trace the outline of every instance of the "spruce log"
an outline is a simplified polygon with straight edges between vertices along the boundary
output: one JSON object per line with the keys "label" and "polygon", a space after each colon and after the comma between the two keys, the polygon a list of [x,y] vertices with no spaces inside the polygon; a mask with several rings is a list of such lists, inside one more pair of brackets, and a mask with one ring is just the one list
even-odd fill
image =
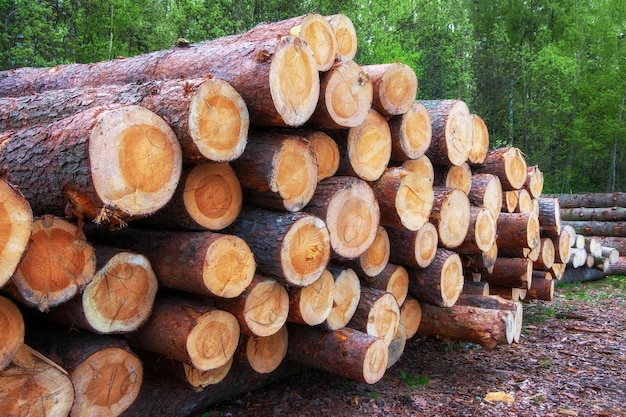
{"label": "spruce log", "polygon": [[0,177],[0,289],[4,286],[14,273],[29,244],[33,225],[33,214],[29,203],[18,190]]}
{"label": "spruce log", "polygon": [[365,252],[355,259],[335,259],[334,262],[342,266],[354,270],[358,276],[366,281],[376,280],[376,276],[380,274],[389,262],[390,252],[391,251],[389,233],[383,226],[379,226],[373,243],[367,248]]}
{"label": "spruce log", "polygon": [[462,295],[489,295],[489,282],[468,280],[466,276],[464,283]]}
{"label": "spruce log", "polygon": [[544,176],[542,172],[537,165],[532,166],[527,166],[527,175],[526,180],[524,184],[524,188],[530,193],[531,197],[536,199],[540,197],[542,193],[544,184]]}
{"label": "spruce log", "polygon": [[570,259],[568,265],[574,268],[578,268],[584,266],[587,261],[587,256],[588,254],[585,248],[574,248],[571,253]]}
{"label": "spruce log", "polygon": [[449,250],[439,248],[431,265],[423,269],[409,268],[409,293],[418,300],[444,307],[449,307],[453,305],[462,291],[464,281],[463,276],[463,270],[459,255]]}
{"label": "spruce log", "polygon": [[171,197],[179,181],[182,162],[180,145],[173,131],[162,118],[147,109],[137,106],[125,106],[112,109],[99,107],[90,109],[48,125],[41,125],[16,131],[6,131],[0,134],[0,142],[5,143],[0,152],[0,170],[7,173],[7,180],[19,188],[29,202],[35,214],[71,215],[120,226],[130,219],[151,214],[166,204]]}
{"label": "spruce log", "polygon": [[539,252],[539,256],[537,260],[533,262],[533,270],[550,270],[555,261],[555,249],[554,244],[551,238],[541,238],[540,248]]}
{"label": "spruce log", "polygon": [[334,293],[334,277],[326,268],[320,277],[316,282],[304,287],[296,287],[288,289],[289,299],[289,308],[287,321],[297,323],[313,326],[323,323],[329,316],[333,307]]}
{"label": "spruce log", "polygon": [[611,264],[618,262],[620,255],[618,250],[611,247],[601,246],[601,256],[607,258]]}
{"label": "spruce log", "polygon": [[268,374],[276,370],[286,357],[289,342],[288,325],[283,325],[277,332],[269,336],[253,336],[243,335],[240,345],[242,360],[246,362],[254,371],[260,374]]}
{"label": "spruce log", "polygon": [[238,344],[240,333],[240,327],[237,319],[233,314],[211,306],[207,303],[194,301],[167,294],[159,294],[155,301],[152,314],[146,323],[137,330],[126,335],[125,338],[130,345],[174,359],[191,365],[200,370],[216,369],[227,363],[233,356]]}
{"label": "spruce log", "polygon": [[355,28],[350,18],[343,14],[336,14],[325,17],[333,29],[337,40],[337,55],[336,60],[339,62],[343,62],[351,60],[355,57],[357,49],[357,36]]}
{"label": "spruce log", "polygon": [[470,306],[456,305],[446,308],[426,304],[422,304],[422,320],[417,333],[423,335],[475,343],[491,350],[498,345],[504,345],[512,343],[515,332],[515,323],[512,312],[505,310],[496,310]]}
{"label": "spruce log", "polygon": [[428,221],[434,204],[433,186],[427,179],[400,167],[392,167],[386,169],[378,179],[370,184],[380,208],[381,215],[380,220],[381,225],[388,227],[417,231]]}
{"label": "spruce log", "polygon": [[402,162],[409,160],[417,159],[424,155],[431,144],[432,138],[432,128],[429,114],[426,108],[417,101],[413,101],[408,110],[403,114],[391,117],[388,122],[390,129],[392,141],[392,146],[391,161]]}
{"label": "spruce log", "polygon": [[459,305],[470,306],[488,309],[511,311],[514,319],[514,325],[513,342],[519,343],[523,324],[523,307],[521,302],[507,299],[494,295],[474,295],[462,294],[455,305]]}
{"label": "spruce log", "polygon": [[373,384],[379,381],[384,375],[387,368],[388,358],[388,345],[378,338],[357,330],[346,328],[328,332],[316,328],[299,325],[294,325],[289,328],[289,338],[288,357],[295,361],[307,366],[313,367],[352,380]]}
{"label": "spruce log", "polygon": [[522,188],[526,182],[527,174],[527,166],[525,158],[520,150],[515,147],[505,147],[488,151],[485,161],[479,166],[474,167],[477,173],[491,173],[499,177],[504,191],[515,190]]}
{"label": "spruce log", "polygon": [[478,207],[483,207],[487,208],[496,220],[502,209],[503,195],[502,187],[499,178],[492,174],[484,173],[482,174],[473,174],[471,180],[471,186],[468,195],[470,203]]}
{"label": "spruce log", "polygon": [[476,114],[471,114],[473,127],[472,144],[468,158],[468,162],[472,165],[479,165],[483,163],[489,149],[489,134],[487,125],[481,117]]}
{"label": "spruce log", "polygon": [[8,366],[24,342],[25,329],[24,322],[21,312],[12,301],[4,297],[0,296],[0,327],[3,333],[3,341],[0,345],[0,373]]}
{"label": "spruce log", "polygon": [[385,117],[403,114],[409,111],[416,98],[418,86],[418,79],[413,69],[408,65],[398,62],[393,63],[369,65],[363,67],[363,70],[368,74],[373,86],[373,99],[372,106]]}
{"label": "spruce log", "polygon": [[496,240],[496,222],[488,209],[470,206],[470,221],[468,231],[462,243],[454,249],[457,253],[477,253],[486,252],[492,247]]}
{"label": "spruce log", "polygon": [[417,332],[421,321],[421,306],[418,300],[411,296],[407,296],[407,297],[400,307],[400,324],[405,328],[406,334],[407,339],[411,339]]}
{"label": "spruce log", "polygon": [[497,257],[493,272],[489,273],[483,273],[481,279],[491,285],[515,287],[525,289],[531,288],[533,264],[531,260],[526,258],[511,258]]}
{"label": "spruce log", "polygon": [[496,260],[499,255],[499,249],[496,242],[488,251],[477,254],[461,254],[461,259],[464,270],[479,273],[491,273],[494,268]]}
{"label": "spruce log", "polygon": [[197,294],[229,298],[239,296],[251,282],[256,269],[253,253],[243,239],[232,235],[207,231],[195,232],[156,230],[129,228],[112,232],[100,228],[88,230],[89,239],[94,242],[132,251],[145,255],[149,260],[156,274],[160,286],[189,292]]}
{"label": "spruce log", "polygon": [[384,341],[387,346],[390,344],[397,331],[400,313],[398,303],[392,294],[386,291],[374,288],[362,286],[358,305],[355,313],[347,325],[347,327],[355,329],[376,337]]}
{"label": "spruce log", "polygon": [[[531,213],[533,210],[533,199],[530,194],[527,190],[522,188],[514,191],[517,195],[517,204],[513,212],[518,213]],[[541,224],[541,219],[540,222]]]}
{"label": "spruce log", "polygon": [[363,285],[372,288],[388,292],[394,297],[398,305],[402,305],[404,302],[408,294],[409,279],[407,270],[403,266],[391,264],[387,264],[383,271],[371,281],[364,282]]}
{"label": "spruce log", "polygon": [[518,301],[522,300],[526,295],[522,293],[525,291],[520,288],[512,287],[508,287],[491,284],[489,285],[490,295],[499,296],[506,299],[514,301]]}
{"label": "spruce log", "polygon": [[561,208],[560,215],[562,220],[571,221],[626,221],[626,207],[615,207],[593,208],[580,207],[578,208]]}
{"label": "spruce log", "polygon": [[561,220],[559,200],[555,198],[542,198],[537,199],[539,207],[539,213],[538,218],[540,225],[540,231],[543,236],[558,237],[561,231]]}
{"label": "spruce log", "polygon": [[562,225],[568,225],[574,228],[576,232],[585,236],[595,236],[618,237],[626,237],[626,221],[620,221],[616,222],[612,221],[608,222],[594,221],[562,221]]}
{"label": "spruce log", "polygon": [[35,307],[41,311],[46,311],[50,308],[63,303],[71,299],[91,281],[96,270],[96,257],[94,247],[88,242],[80,229],[72,223],[63,219],[47,215],[33,222],[30,243],[12,278],[14,284],[23,302],[30,307]]}
{"label": "spruce log", "polygon": [[390,255],[389,259],[393,263],[409,267],[422,268],[426,268],[432,263],[437,251],[438,241],[438,237],[437,228],[429,222],[416,231],[389,228],[387,231],[390,238]]}
{"label": "spruce log", "polygon": [[330,255],[330,238],[328,230],[324,222],[316,216],[303,212],[278,212],[246,206],[242,210],[235,222],[223,231],[239,237],[245,241],[254,255],[258,271],[262,274],[274,276],[286,285],[300,287],[312,284],[320,277],[329,261]]}
{"label": "spruce log", "polygon": [[433,184],[435,186],[440,186],[462,190],[465,194],[469,194],[471,189],[472,175],[471,169],[468,163],[463,163],[459,165],[447,166],[437,165],[435,168],[435,176]]}
{"label": "spruce log", "polygon": [[264,208],[285,211],[299,211],[308,203],[315,191],[318,173],[316,156],[306,139],[300,136],[257,131],[249,133],[248,144],[244,153],[232,163],[244,191],[244,199],[249,203]]}
{"label": "spruce log", "polygon": [[370,186],[364,181],[353,177],[336,176],[325,179],[318,184],[316,190],[310,202],[303,210],[315,215],[324,221],[329,231],[332,255],[350,259],[358,258],[374,241],[380,221],[380,209]]}
{"label": "spruce log", "polygon": [[333,297],[333,305],[330,313],[322,325],[323,328],[329,331],[337,330],[345,327],[351,319],[357,308],[361,292],[361,285],[358,277],[354,271],[350,269],[329,266],[328,270],[332,274],[335,283]]}
{"label": "spruce log", "polygon": [[432,163],[428,156],[423,155],[416,159],[411,159],[403,162],[402,167],[408,170],[408,171],[416,173],[428,179],[432,184],[434,180],[434,168]]}
{"label": "spruce log", "polygon": [[499,247],[519,247],[533,249],[540,245],[540,224],[536,216],[529,213],[500,213],[496,222],[498,237],[497,235],[496,241]]}
{"label": "spruce log", "polygon": [[339,167],[340,157],[339,149],[337,143],[327,134],[321,131],[315,131],[305,135],[305,136],[314,152],[315,153],[318,166],[318,174],[317,178],[318,182],[324,179],[335,175]]}
{"label": "spruce log", "polygon": [[473,124],[471,115],[465,102],[458,100],[420,100],[419,102],[427,108],[431,119],[432,127],[432,142],[426,153],[434,163],[449,165],[459,165],[467,161],[472,145],[472,134]]}
{"label": "spruce log", "polygon": [[470,203],[466,194],[459,190],[445,187],[435,186],[433,188],[434,199],[433,206],[430,217],[430,221],[437,229],[440,246],[448,249],[452,249],[462,244],[469,230],[471,214],[470,209]]}
{"label": "spruce log", "polygon": [[562,229],[560,234],[558,238],[553,238],[553,244],[555,248],[555,262],[566,263],[569,261],[571,248],[571,241],[570,236],[568,230]]}
{"label": "spruce log", "polygon": [[553,301],[554,296],[555,284],[555,280],[551,279],[541,278],[537,277],[533,277],[532,284],[531,288],[528,289],[526,296],[527,299],[549,301]]}
{"label": "spruce log", "polygon": [[518,205],[518,193],[514,190],[508,190],[503,192],[502,207],[502,212],[510,213],[514,213]]}
{"label": "spruce log", "polygon": [[548,195],[544,195],[544,197],[551,197],[558,198],[561,208],[565,208],[565,209],[582,207],[589,208],[625,207],[626,207],[626,192],[617,192],[613,193],[590,193],[568,194]]}

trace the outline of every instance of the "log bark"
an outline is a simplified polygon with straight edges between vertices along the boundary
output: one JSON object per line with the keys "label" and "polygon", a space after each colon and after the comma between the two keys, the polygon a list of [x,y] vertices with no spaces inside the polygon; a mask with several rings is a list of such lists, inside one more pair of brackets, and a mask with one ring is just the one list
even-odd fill
{"label": "log bark", "polygon": [[406,331],[403,325],[400,323],[396,332],[393,338],[388,347],[388,351],[389,353],[388,358],[387,369],[396,364],[401,358],[405,350],[407,337],[406,336]]}
{"label": "log bark", "polygon": [[602,244],[603,246],[610,247],[615,249],[619,251],[620,256],[626,256],[626,237],[606,236],[587,236],[592,237]]}
{"label": "log bark", "polygon": [[488,151],[485,161],[479,166],[474,167],[477,173],[491,173],[499,177],[502,185],[503,191],[507,191],[520,189],[524,186],[527,176],[527,166],[525,158],[520,150],[515,147],[505,147]]}
{"label": "log bark", "polygon": [[484,273],[481,279],[491,285],[514,287],[526,289],[531,288],[533,263],[529,259],[523,258],[508,258],[500,257],[496,259],[493,273]]}
{"label": "log bark", "polygon": [[490,294],[489,291],[489,283],[482,281],[477,281],[469,280],[466,278],[464,282],[463,290],[462,295],[481,295],[485,296]]}
{"label": "log bark", "polygon": [[530,193],[531,197],[536,199],[540,197],[542,193],[544,184],[544,177],[543,173],[537,165],[532,166],[527,166],[527,175],[526,180],[524,184],[524,188]]}
{"label": "log bark", "polygon": [[357,36],[355,28],[350,18],[343,14],[336,14],[325,17],[333,29],[337,40],[337,55],[336,60],[339,62],[343,62],[351,60],[355,57],[357,49]]}
{"label": "log bark", "polygon": [[243,239],[233,235],[207,231],[195,232],[156,230],[129,228],[112,232],[98,228],[87,231],[90,241],[140,253],[148,258],[162,287],[175,289],[203,295],[231,298],[240,295],[252,280],[256,269],[253,253]]}
{"label": "log bark", "polygon": [[124,225],[126,221],[154,213],[170,199],[179,181],[182,161],[180,145],[172,129],[157,114],[138,106],[124,106],[113,109],[99,107],[91,109],[51,124],[37,126],[16,131],[6,131],[0,134],[0,141],[4,142],[0,155],[0,171],[7,173],[6,179],[19,188],[29,202],[35,215],[72,215],[115,225]]}
{"label": "log bark", "polygon": [[454,249],[456,252],[469,254],[487,252],[494,244],[496,240],[496,222],[488,209],[470,206],[470,221],[468,231],[462,243]]}
{"label": "log bark", "polygon": [[473,174],[471,180],[471,186],[468,195],[471,204],[480,207],[484,207],[488,209],[492,215],[496,220],[502,209],[503,195],[501,184],[499,178],[493,174],[485,173],[483,174]]}
{"label": "log bark", "polygon": [[568,221],[626,221],[626,207],[616,207],[594,208],[578,207],[580,208],[562,208],[560,211],[561,219]]}
{"label": "log bark", "polygon": [[565,209],[582,207],[589,208],[625,207],[626,207],[626,192],[616,192],[614,193],[589,193],[569,194],[545,195],[545,197],[559,198],[560,207]]}
{"label": "log bark", "polygon": [[539,211],[539,215],[538,217],[540,225],[540,231],[543,236],[558,237],[561,231],[561,220],[559,200],[555,198],[538,198]]}
{"label": "log bark", "polygon": [[433,184],[435,186],[440,186],[462,190],[466,195],[470,193],[472,179],[471,181],[472,174],[470,166],[466,163],[459,164],[461,165],[445,166],[439,165],[435,167],[435,176]]}
{"label": "log bark", "polygon": [[417,231],[388,228],[387,231],[390,238],[390,255],[389,259],[393,263],[409,267],[420,268],[427,268],[433,261],[437,252],[438,240],[438,236],[437,229],[432,223],[428,222]]}
{"label": "log bark", "polygon": [[245,152],[238,159],[231,161],[244,192],[244,199],[249,203],[264,208],[283,211],[299,211],[309,202],[316,188],[318,171],[315,153],[302,136],[263,132],[250,132]]}
{"label": "log bark", "polygon": [[523,289],[514,287],[508,287],[490,284],[489,288],[490,290],[490,295],[499,296],[503,298],[508,299],[514,301],[519,301],[526,297]]}
{"label": "log bark", "polygon": [[417,159],[424,156],[432,141],[432,127],[429,114],[426,108],[418,102],[414,101],[405,113],[391,117],[388,122],[390,128],[392,143],[391,161],[402,162],[409,160]]}
{"label": "log bark", "polygon": [[340,159],[339,149],[337,143],[327,134],[321,131],[315,131],[305,135],[316,156],[318,168],[318,174],[317,178],[318,182],[324,179],[335,175],[339,167]]}
{"label": "log bark", "polygon": [[525,188],[513,191],[517,194],[517,204],[513,212],[518,213],[529,213],[533,212],[533,199],[530,194]]}
{"label": "log bark", "polygon": [[582,267],[575,268],[568,265],[560,282],[566,283],[594,281],[602,279],[606,277],[607,273],[599,269],[594,268]]}
{"label": "log bark", "polygon": [[444,307],[449,307],[453,305],[462,291],[463,283],[464,282],[462,265],[458,254],[446,249],[438,249],[435,258],[430,266],[424,269],[408,268],[409,278],[409,293],[418,300]]}
{"label": "log bark", "polygon": [[433,163],[449,165],[459,165],[467,161],[472,145],[472,134],[473,122],[469,111],[465,102],[458,100],[420,100],[419,103],[423,104],[427,109],[431,118],[432,130],[432,142],[426,153]]}
{"label": "log bark", "polygon": [[355,313],[347,325],[347,327],[355,329],[383,340],[388,347],[397,332],[400,313],[398,303],[392,294],[386,291],[374,288],[362,286],[358,305]]}
{"label": "log bark", "polygon": [[519,247],[533,249],[540,245],[540,224],[536,216],[529,213],[500,213],[496,222],[498,235],[496,241],[499,247]]}
{"label": "log bark", "polygon": [[329,316],[333,307],[334,294],[335,288],[334,277],[326,268],[319,279],[315,282],[307,286],[300,288],[296,287],[288,289],[289,299],[289,308],[287,321],[297,323],[313,326],[323,323]]}
{"label": "log bark", "polygon": [[45,216],[33,222],[30,243],[12,278],[14,284],[23,302],[30,307],[35,307],[41,311],[46,311],[50,308],[63,303],[71,299],[91,281],[96,270],[96,258],[94,249],[77,226],[63,219],[50,216]]}
{"label": "log bark", "polygon": [[554,296],[555,284],[555,280],[551,279],[541,278],[537,277],[533,277],[532,284],[531,288],[528,289],[526,296],[527,299],[549,301],[553,301]]}
{"label": "log bark", "polygon": [[33,214],[29,203],[17,189],[3,179],[0,179],[0,230],[2,230],[2,240],[0,243],[0,289],[4,286],[14,273],[28,246],[32,231],[33,223]]}
{"label": "log bark", "polygon": [[416,98],[418,86],[418,79],[413,69],[409,66],[399,62],[394,63],[369,65],[363,67],[363,70],[368,74],[373,86],[373,96],[372,107],[386,117],[403,114],[409,111]]}
{"label": "log bark", "polygon": [[433,165],[428,156],[424,155],[416,159],[407,160],[403,162],[402,167],[410,171],[422,176],[427,179],[432,183],[434,180],[434,169]]}
{"label": "log bark", "polygon": [[390,293],[395,299],[399,306],[403,304],[408,294],[409,279],[407,270],[403,266],[391,264],[388,264],[379,275],[374,278],[374,280],[363,283],[363,286],[365,286]]}
{"label": "log bark", "polygon": [[366,250],[366,251],[357,258],[344,260],[338,259],[333,260],[337,264],[352,269],[358,276],[366,281],[373,281],[383,270],[388,265],[391,250],[390,245],[390,240],[388,230],[379,225],[374,241]]}
{"label": "log bark", "polygon": [[348,328],[327,332],[311,327],[294,325],[289,328],[290,341],[289,339],[288,357],[301,364],[323,370],[345,378],[370,384],[376,383],[384,376],[388,362],[388,345],[383,341],[360,331]]}
{"label": "log bark", "polygon": [[611,222],[589,221],[563,221],[562,224],[572,226],[576,232],[586,236],[599,236],[626,237],[626,221],[620,222]]}
{"label": "log bark", "polygon": [[381,225],[393,228],[417,231],[428,221],[434,204],[433,186],[428,180],[403,168],[397,167],[386,168],[379,180],[373,181],[370,185],[378,202],[381,214],[380,221]]}
{"label": "log bark", "polygon": [[462,244],[468,232],[470,223],[470,203],[466,194],[459,190],[445,187],[433,186],[434,199],[433,206],[430,217],[430,221],[437,229],[439,240],[439,245],[448,249],[453,249]]}
{"label": "log bark", "polygon": [[324,221],[329,231],[332,252],[331,256],[337,256],[350,259],[358,258],[374,241],[380,221],[380,209],[370,186],[365,182],[357,178],[342,176],[335,176],[324,180],[318,183],[316,190],[310,202],[303,210],[315,215]]}
{"label": "log bark", "polygon": [[3,330],[3,342],[0,346],[0,373],[8,366],[24,343],[25,329],[24,321],[21,312],[13,302],[7,298],[0,296],[0,326]]}
{"label": "log bark", "polygon": [[489,134],[487,125],[481,117],[476,114],[471,114],[473,130],[472,139],[472,144],[468,158],[468,162],[472,165],[479,165],[483,163],[489,149]]}
{"label": "log bark", "polygon": [[476,307],[488,309],[508,311],[512,313],[514,320],[513,342],[519,343],[521,335],[523,322],[523,307],[521,302],[509,300],[495,295],[470,295],[462,294],[455,305],[459,305]]}
{"label": "log bark", "polygon": [[258,271],[262,274],[275,277],[286,285],[300,287],[312,284],[321,276],[329,261],[331,245],[329,232],[324,222],[316,216],[303,212],[290,213],[269,211],[247,206],[243,208],[235,222],[223,231],[239,237],[245,241],[254,255]]}
{"label": "log bark", "polygon": [[334,331],[345,327],[351,319],[357,308],[361,292],[361,285],[358,277],[354,271],[350,269],[329,266],[328,270],[332,274],[334,281],[333,305],[330,313],[327,319],[322,323],[321,327],[329,331]]}
{"label": "log bark", "polygon": [[406,339],[411,339],[416,334],[420,324],[421,320],[421,306],[418,300],[408,295],[407,297],[400,307],[400,324],[404,327],[406,334]]}
{"label": "log bark", "polygon": [[286,357],[289,342],[288,325],[283,325],[279,331],[269,336],[243,336],[240,345],[241,352],[239,361],[244,361],[255,372],[261,374],[268,374],[276,370]]}
{"label": "log bark", "polygon": [[496,260],[499,255],[499,249],[496,242],[488,251],[477,254],[461,254],[462,267],[467,271],[478,273],[489,273],[493,272]]}
{"label": "log bark", "polygon": [[539,256],[537,260],[533,262],[533,269],[538,270],[550,270],[555,261],[555,249],[553,241],[549,238],[541,238]]}

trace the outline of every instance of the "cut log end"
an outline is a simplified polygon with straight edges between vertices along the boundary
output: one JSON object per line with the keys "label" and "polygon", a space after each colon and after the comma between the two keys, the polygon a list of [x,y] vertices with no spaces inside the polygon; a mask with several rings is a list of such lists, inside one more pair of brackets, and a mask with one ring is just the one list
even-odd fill
{"label": "cut log end", "polygon": [[231,369],[234,361],[234,356],[222,366],[211,370],[203,371],[197,369],[185,363],[182,364],[186,382],[194,389],[199,391],[208,386],[217,384],[222,381],[227,376]]}
{"label": "cut log end", "polygon": [[330,259],[330,236],[327,228],[322,220],[314,216],[306,216],[297,220],[285,235],[281,251],[281,257],[285,278],[291,285],[303,287],[312,284],[319,279]]}
{"label": "cut log end", "polygon": [[375,238],[373,242],[363,254],[359,258],[359,264],[365,275],[369,277],[375,277],[384,269],[388,262],[390,254],[390,242],[388,234],[385,228],[379,225]]}
{"label": "cut log end", "polygon": [[527,175],[527,166],[525,158],[519,149],[515,147],[511,147],[504,155],[504,165],[506,176],[508,179],[511,187],[515,189],[521,189],[526,181]]}
{"label": "cut log end", "polygon": [[355,27],[350,18],[343,14],[338,14],[334,15],[328,16],[326,18],[333,29],[337,40],[337,61],[344,62],[353,59],[356,54],[357,46],[357,36]]}
{"label": "cut log end", "polygon": [[297,307],[290,307],[288,320],[308,325],[313,326],[323,323],[329,316],[333,307],[335,284],[333,276],[328,270],[324,270],[320,278],[314,283],[305,287],[292,289],[292,294],[298,294],[291,297],[297,301]]}
{"label": "cut log end", "polygon": [[440,200],[439,209],[436,215],[431,215],[431,220],[436,222],[440,244],[447,248],[453,248],[461,245],[468,232],[471,218],[470,203],[467,195],[460,190],[454,189],[448,189],[443,193],[445,194]]}
{"label": "cut log end", "polygon": [[316,157],[312,148],[305,142],[301,139],[287,138],[283,143],[279,151],[275,154],[273,164],[274,168],[273,177],[270,182],[270,187],[274,192],[278,192],[283,201],[284,208],[293,212],[302,209],[309,201],[314,194],[317,182],[318,173]]}
{"label": "cut log end", "polygon": [[309,143],[315,154],[318,166],[318,182],[324,179],[335,175],[339,167],[340,159],[339,149],[337,143],[329,136],[325,132],[317,131],[307,136]]}
{"label": "cut log end", "polygon": [[374,100],[373,105],[382,113],[390,116],[404,114],[410,109],[415,100],[417,94],[418,82],[417,77],[412,68],[405,64],[397,62],[397,63],[373,65],[366,67],[371,79],[374,84]]}
{"label": "cut log end", "polygon": [[421,104],[414,101],[412,105],[407,112],[402,115],[391,118],[389,122],[392,133],[392,138],[393,146],[391,159],[395,161],[404,161],[418,159],[424,155],[431,143],[432,139],[432,127],[430,117],[426,108]]}
{"label": "cut log end", "polygon": [[288,342],[288,331],[287,326],[283,325],[279,331],[272,335],[263,337],[258,336],[254,337],[248,337],[246,345],[246,356],[250,365],[255,372],[262,374],[266,374],[271,372],[278,368],[287,354]]}
{"label": "cut log end", "polygon": [[246,299],[244,310],[244,317],[247,328],[251,333],[257,336],[270,336],[278,332],[287,320],[289,308],[289,297],[287,291],[283,285],[274,279],[268,278],[263,278],[251,289]]}
{"label": "cut log end", "polygon": [[349,130],[347,147],[350,166],[356,175],[366,181],[375,181],[383,174],[390,160],[392,144],[390,128],[388,122],[376,111],[372,109],[367,114],[362,123],[354,127]]}
{"label": "cut log end", "polygon": [[205,260],[202,273],[204,284],[210,293],[220,297],[231,298],[238,296],[246,289],[253,279],[256,270],[256,266],[253,253],[243,239],[230,235],[223,235],[214,241],[206,251]]}
{"label": "cut log end", "polygon": [[432,184],[427,179],[416,174],[412,173],[403,177],[397,192],[395,204],[397,212],[404,227],[410,230],[419,230],[428,221],[433,205],[434,198]]}
{"label": "cut log end", "polygon": [[458,254],[454,253],[446,259],[441,270],[441,297],[444,307],[449,307],[455,304],[462,291],[464,282],[462,265]]}
{"label": "cut log end", "polygon": [[489,134],[487,125],[481,117],[476,114],[472,114],[473,136],[472,146],[468,158],[468,162],[475,165],[484,163],[489,147]]}
{"label": "cut log end", "polygon": [[358,277],[352,269],[333,271],[334,281],[335,281],[333,299],[333,306],[329,315],[325,323],[326,328],[331,331],[340,329],[346,326],[356,311],[360,297],[360,291],[361,285]]}
{"label": "cut log end", "polygon": [[380,380],[384,375],[386,371],[389,358],[389,348],[387,343],[380,339],[372,342],[365,352],[363,363],[363,381],[369,384],[374,384]]}
{"label": "cut log end", "polygon": [[418,231],[416,235],[415,246],[415,258],[418,266],[424,268],[429,266],[433,261],[436,255],[439,238],[437,230],[433,224],[428,222],[423,225]]}
{"label": "cut log end", "polygon": [[0,180],[0,266],[0,289],[10,279],[22,257],[27,247],[31,235],[33,219],[33,214],[29,203],[21,194],[4,180]]}
{"label": "cut log end", "polygon": [[199,317],[196,324],[188,335],[186,342],[186,350],[193,366],[200,370],[206,370],[215,369],[222,366],[231,359],[238,345],[240,333],[240,327],[236,317],[230,313],[216,309],[208,312]]}
{"label": "cut log end", "polygon": [[24,342],[25,328],[22,315],[16,305],[7,298],[0,296],[0,327],[3,333],[3,342],[0,346],[0,372],[7,367]]}
{"label": "cut log end", "polygon": [[290,32],[293,36],[298,36],[303,39],[311,46],[317,67],[319,71],[328,71],[334,63],[337,55],[337,38],[335,32],[328,21],[323,17],[315,13],[311,13],[302,20],[301,24],[293,28]]}
{"label": "cut log end", "polygon": [[406,332],[406,338],[410,339],[417,333],[421,320],[421,306],[418,300],[411,297],[407,297],[400,307],[400,322],[403,326]]}

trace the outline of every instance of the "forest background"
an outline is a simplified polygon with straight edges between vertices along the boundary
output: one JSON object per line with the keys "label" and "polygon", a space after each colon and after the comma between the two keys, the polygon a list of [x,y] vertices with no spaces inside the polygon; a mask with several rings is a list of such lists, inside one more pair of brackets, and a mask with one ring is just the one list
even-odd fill
{"label": "forest background", "polygon": [[135,55],[170,48],[180,36],[194,43],[246,31],[261,22],[270,22],[314,12],[324,15],[343,13],[353,21],[358,35],[357,63],[364,65],[399,61],[411,66],[419,77],[418,99],[459,99],[465,101],[472,112],[481,116],[489,128],[491,148],[514,145],[524,151],[529,165],[538,165],[545,176],[544,192],[553,193],[625,191],[626,185],[626,2],[620,0],[223,0],[0,0],[0,70],[22,67],[94,62]]}

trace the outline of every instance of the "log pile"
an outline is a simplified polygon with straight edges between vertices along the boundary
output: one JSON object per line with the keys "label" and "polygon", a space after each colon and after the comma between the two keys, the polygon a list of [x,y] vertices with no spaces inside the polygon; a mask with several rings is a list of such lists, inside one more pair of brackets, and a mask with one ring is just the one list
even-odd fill
{"label": "log pile", "polygon": [[[310,15],[257,26],[243,34],[115,61],[41,69],[25,68],[0,73],[2,121],[0,230],[7,243],[0,251],[0,286],[7,298],[0,298],[0,322],[9,324],[11,339],[0,351],[0,379],[19,378],[27,389],[0,390],[1,404],[29,404],[33,398],[47,398],[46,415],[185,415],[268,383],[308,366],[360,381],[375,384],[401,356],[407,340],[418,334],[476,343],[488,348],[520,341],[523,297],[549,299],[569,257],[556,200],[540,197],[544,179],[538,167],[528,167],[521,151],[514,147],[490,149],[487,125],[460,100],[416,100],[417,76],[404,64],[361,66],[353,61],[357,41],[354,28],[348,17]],[[34,380],[32,369],[47,366],[58,384]],[[43,331],[51,321],[60,327],[49,335]],[[11,414],[13,409],[0,405],[0,414]],[[94,369],[107,378],[95,382]]]}

